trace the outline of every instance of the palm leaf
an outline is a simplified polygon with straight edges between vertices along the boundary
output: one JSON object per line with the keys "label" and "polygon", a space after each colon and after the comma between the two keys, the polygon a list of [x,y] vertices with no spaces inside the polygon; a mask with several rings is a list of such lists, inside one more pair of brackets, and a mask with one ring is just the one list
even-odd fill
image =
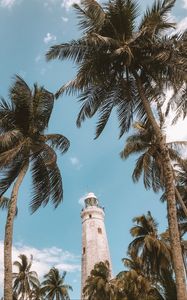
{"label": "palm leaf", "polygon": [[60,134],[47,134],[49,135],[45,135],[45,138],[48,143],[49,143],[52,148],[60,150],[62,154],[66,152],[68,149],[70,145],[70,144],[69,140],[64,136]]}
{"label": "palm leaf", "polygon": [[50,180],[49,173],[46,165],[41,155],[37,155],[33,155],[32,162],[31,170],[33,183],[32,198],[32,200],[30,204],[31,213],[34,213],[41,205],[46,206],[49,200],[51,191]]}
{"label": "palm leaf", "polygon": [[41,132],[45,129],[47,128],[48,124],[52,111],[54,103],[54,95],[50,92],[42,87],[38,87],[36,83],[34,86],[33,101],[33,116],[32,116],[34,124],[32,124],[34,128],[35,126],[36,128],[36,130]]}
{"label": "palm leaf", "polygon": [[19,76],[15,76],[15,81],[13,85],[11,87],[9,92],[11,101],[15,107],[15,117],[17,125],[19,125],[20,130],[24,132],[28,132],[29,128],[28,120],[30,119],[30,103],[32,98],[32,94],[30,89],[24,80]]}
{"label": "palm leaf", "polygon": [[77,15],[79,19],[79,24],[80,28],[84,30],[86,33],[91,32],[94,30],[99,31],[102,27],[105,21],[105,13],[102,7],[97,1],[88,0],[84,0],[81,2],[81,6],[77,4],[74,4],[74,7],[76,11]]}

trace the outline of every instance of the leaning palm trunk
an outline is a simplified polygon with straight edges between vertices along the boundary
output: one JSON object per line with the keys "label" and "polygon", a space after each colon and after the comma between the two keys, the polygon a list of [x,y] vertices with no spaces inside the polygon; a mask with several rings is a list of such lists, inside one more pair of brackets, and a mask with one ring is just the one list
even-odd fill
{"label": "leaning palm trunk", "polygon": [[13,228],[14,218],[16,213],[17,199],[19,188],[26,173],[28,168],[29,167],[26,163],[23,168],[21,170],[19,174],[15,183],[14,184],[11,196],[11,200],[8,212],[5,230],[4,247],[4,277],[4,299],[7,300],[11,300],[13,299],[12,278],[12,248],[13,232]]}
{"label": "leaning palm trunk", "polygon": [[177,300],[187,300],[187,294],[185,280],[185,272],[184,268],[182,250],[180,241],[180,237],[177,218],[177,213],[175,192],[175,188],[173,171],[171,163],[168,149],[166,143],[165,137],[162,133],[156,121],[151,108],[150,104],[145,95],[142,85],[141,80],[136,73],[134,75],[136,79],[137,86],[147,117],[149,120],[157,137],[161,152],[163,164],[163,168],[165,180],[165,187],[167,203],[168,218],[169,230],[171,244],[172,256],[172,260],[176,279],[177,295]]}

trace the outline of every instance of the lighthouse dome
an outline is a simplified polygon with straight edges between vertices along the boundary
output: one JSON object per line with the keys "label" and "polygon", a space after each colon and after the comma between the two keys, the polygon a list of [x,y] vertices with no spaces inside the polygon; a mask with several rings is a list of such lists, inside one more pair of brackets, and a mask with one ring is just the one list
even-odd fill
{"label": "lighthouse dome", "polygon": [[98,206],[98,202],[97,198],[93,192],[89,192],[86,196],[84,200],[85,200],[85,203],[86,207],[91,206]]}

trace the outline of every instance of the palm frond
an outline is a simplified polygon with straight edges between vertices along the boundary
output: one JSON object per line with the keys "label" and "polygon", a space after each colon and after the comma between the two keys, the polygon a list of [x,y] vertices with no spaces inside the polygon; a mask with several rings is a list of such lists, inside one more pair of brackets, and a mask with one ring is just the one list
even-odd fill
{"label": "palm frond", "polygon": [[38,87],[38,85],[36,84],[34,85],[33,102],[33,112],[32,110],[33,117],[32,115],[33,120],[33,124],[30,124],[37,129],[35,130],[41,132],[47,128],[48,124],[52,111],[54,103],[54,95],[43,87]]}
{"label": "palm frond", "polygon": [[1,180],[0,191],[0,197],[2,197],[2,196],[8,189],[17,177],[19,173],[23,167],[24,164],[26,164],[26,160],[25,162],[23,158],[19,160],[13,160],[11,164],[5,168],[1,174],[2,178]]}
{"label": "palm frond", "polygon": [[113,99],[109,98],[110,99],[105,100],[101,106],[100,105],[99,112],[99,119],[97,123],[96,130],[95,139],[97,139],[103,131],[108,121],[112,111],[114,104]]}
{"label": "palm frond", "polygon": [[18,142],[22,142],[23,136],[21,132],[17,129],[13,129],[13,130],[6,131],[6,133],[1,134],[0,137],[0,153],[2,153],[7,150],[13,147],[15,147],[16,144],[18,144]]}
{"label": "palm frond", "polygon": [[105,91],[100,87],[95,87],[95,88],[92,86],[86,90],[80,97],[80,102],[83,102],[81,109],[77,117],[77,119],[76,123],[78,127],[80,127],[82,123],[86,118],[86,117],[91,118],[96,112],[103,100],[103,96],[105,95]]}
{"label": "palm frond", "polygon": [[31,213],[34,213],[41,205],[46,206],[49,201],[51,190],[49,173],[46,165],[41,155],[33,155],[32,162],[31,170],[32,176],[33,185],[32,196],[32,200],[30,204]]}
{"label": "palm frond", "polygon": [[66,59],[71,59],[78,63],[83,60],[84,57],[87,52],[87,43],[85,39],[81,39],[77,41],[73,40],[71,42],[63,44],[57,45],[52,46],[48,52],[47,51],[46,57],[47,61],[57,58],[61,60]]}
{"label": "palm frond", "polygon": [[70,144],[69,140],[64,136],[60,134],[48,134],[44,136],[46,137],[45,138],[46,142],[48,142],[52,148],[56,149],[61,151],[62,154],[66,152],[69,148]]}
{"label": "palm frond", "polygon": [[79,19],[79,24],[80,28],[84,30],[86,33],[91,32],[94,30],[99,31],[102,27],[105,21],[105,13],[102,7],[97,1],[87,0],[83,0],[81,3],[81,5],[75,4],[72,6],[75,8],[77,15]]}
{"label": "palm frond", "polygon": [[149,8],[148,8],[145,13],[139,27],[141,29],[143,28],[147,29],[145,34],[149,33],[153,34],[157,33],[162,30],[167,29],[174,28],[176,23],[172,23],[168,21],[169,14],[174,5],[176,1],[174,0],[162,0],[164,1],[159,0],[155,0],[150,10]]}
{"label": "palm frond", "polygon": [[15,77],[15,81],[11,87],[9,92],[12,103],[15,107],[15,117],[17,125],[19,125],[20,130],[24,132],[28,132],[29,128],[28,120],[30,119],[30,105],[32,100],[32,95],[31,91],[29,87],[26,83],[20,76],[16,75]]}
{"label": "palm frond", "polygon": [[130,39],[135,28],[135,21],[137,17],[139,14],[139,6],[137,1],[132,0],[128,0],[122,1],[124,0],[119,0],[117,1],[110,1],[108,5],[107,4],[107,9],[109,21],[108,29],[110,29],[113,34],[119,35],[125,39],[126,40]]}
{"label": "palm frond", "polygon": [[5,100],[5,99],[1,97],[0,100],[0,132],[4,133],[5,132],[10,130],[15,129],[15,108],[12,102],[9,102]]}
{"label": "palm frond", "polygon": [[0,196],[0,209],[5,210],[7,210],[9,207],[10,203],[10,199],[6,197],[2,196],[1,198]]}
{"label": "palm frond", "polygon": [[62,180],[61,176],[60,171],[57,165],[54,165],[52,169],[49,170],[50,183],[51,187],[51,201],[54,206],[54,208],[57,208],[60,203],[62,202],[63,198],[63,189]]}

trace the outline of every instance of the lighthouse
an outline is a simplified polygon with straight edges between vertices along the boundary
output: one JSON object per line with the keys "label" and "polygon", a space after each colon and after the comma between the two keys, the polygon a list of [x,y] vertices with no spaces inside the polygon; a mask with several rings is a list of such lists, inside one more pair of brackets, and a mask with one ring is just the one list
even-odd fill
{"label": "lighthouse", "polygon": [[90,274],[90,272],[94,267],[95,264],[101,261],[109,260],[110,268],[112,273],[111,261],[108,243],[107,236],[105,228],[104,219],[105,215],[104,210],[99,204],[97,197],[92,193],[88,193],[84,200],[84,207],[81,212],[82,224],[82,253],[81,276],[81,296],[87,278]]}

